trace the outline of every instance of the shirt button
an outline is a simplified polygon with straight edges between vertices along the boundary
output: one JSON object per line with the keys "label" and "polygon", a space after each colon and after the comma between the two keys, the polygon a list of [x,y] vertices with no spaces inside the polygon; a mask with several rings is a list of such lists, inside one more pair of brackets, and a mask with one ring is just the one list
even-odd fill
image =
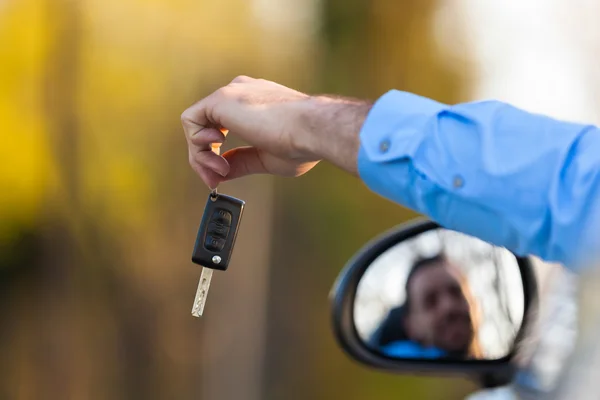
{"label": "shirt button", "polygon": [[453,186],[456,188],[460,188],[464,186],[464,182],[463,178],[459,175],[458,175],[454,177],[453,182]]}
{"label": "shirt button", "polygon": [[389,150],[391,144],[389,140],[388,139],[384,139],[386,140],[381,141],[379,147],[380,152],[385,153]]}

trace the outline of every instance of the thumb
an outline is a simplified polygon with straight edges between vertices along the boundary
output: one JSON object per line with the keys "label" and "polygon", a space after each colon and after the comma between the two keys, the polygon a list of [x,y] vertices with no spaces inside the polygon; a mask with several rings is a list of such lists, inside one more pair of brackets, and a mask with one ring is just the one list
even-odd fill
{"label": "thumb", "polygon": [[268,172],[262,162],[257,148],[247,146],[249,147],[239,147],[225,152],[222,156],[226,159],[229,164],[230,168],[229,172],[225,178],[225,180],[230,180],[253,174],[262,174]]}

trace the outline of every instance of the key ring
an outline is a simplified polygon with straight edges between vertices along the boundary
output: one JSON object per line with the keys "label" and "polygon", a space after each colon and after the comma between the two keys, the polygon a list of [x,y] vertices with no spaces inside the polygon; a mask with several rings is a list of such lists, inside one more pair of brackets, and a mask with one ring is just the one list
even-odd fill
{"label": "key ring", "polygon": [[216,201],[216,200],[218,196],[217,188],[215,188],[211,190],[210,198],[212,202]]}
{"label": "key ring", "polygon": [[[216,186],[215,188],[211,190],[210,199],[214,202],[218,198],[218,194]],[[220,152],[220,148],[218,147],[213,147],[212,143],[210,146],[209,144],[209,149],[215,153],[215,154],[219,154]]]}

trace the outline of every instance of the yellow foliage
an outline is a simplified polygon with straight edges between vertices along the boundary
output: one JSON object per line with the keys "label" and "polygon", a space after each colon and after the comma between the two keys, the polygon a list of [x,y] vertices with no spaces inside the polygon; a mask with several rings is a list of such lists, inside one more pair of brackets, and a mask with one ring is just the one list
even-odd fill
{"label": "yellow foliage", "polygon": [[39,2],[31,0],[7,3],[0,10],[0,176],[0,237],[11,236],[10,228],[16,224],[32,224],[42,204],[44,194],[54,175],[44,124],[40,89],[45,55],[45,44]]}

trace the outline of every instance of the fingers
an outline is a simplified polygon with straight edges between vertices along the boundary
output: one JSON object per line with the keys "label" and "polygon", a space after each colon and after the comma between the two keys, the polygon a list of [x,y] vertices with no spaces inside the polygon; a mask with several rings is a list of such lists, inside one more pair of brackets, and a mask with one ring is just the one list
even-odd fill
{"label": "fingers", "polygon": [[191,164],[192,168],[211,190],[216,189],[220,182],[226,180],[221,176],[215,172],[209,169],[198,164]]}
{"label": "fingers", "polygon": [[229,165],[223,157],[219,156],[220,146],[224,142],[226,130],[212,127],[202,127],[193,131],[190,137],[186,131],[189,148],[189,162],[193,169],[208,186],[212,189],[216,188],[219,182],[223,181],[223,177],[227,175],[229,171]]}
{"label": "fingers", "polygon": [[[214,113],[214,109],[216,105],[223,102],[229,98],[230,89],[226,86],[219,89],[203,99],[197,102],[187,109],[181,114],[181,121],[187,138],[191,138],[195,136],[204,129],[211,128],[220,128],[221,126],[220,122],[216,120]],[[227,132],[222,129],[223,133]]]}
{"label": "fingers", "polygon": [[239,147],[228,151],[223,154],[223,158],[229,163],[229,171],[224,180],[230,180],[253,174],[260,174],[268,172],[261,160],[258,150],[254,147]]}
{"label": "fingers", "polygon": [[214,102],[215,92],[209,96],[197,102],[183,112],[181,116],[181,120],[187,139],[192,137],[205,128],[216,125],[211,121],[212,105]]}
{"label": "fingers", "polygon": [[186,134],[188,141],[192,147],[196,147],[198,149],[208,150],[212,147],[218,147],[212,145],[216,144],[221,145],[225,140],[225,135],[222,133],[227,131],[223,129],[218,129],[214,127],[203,127],[203,128],[193,131],[192,135],[188,136]]}
{"label": "fingers", "polygon": [[230,84],[222,87],[203,99],[197,102],[183,112],[181,116],[181,120],[187,137],[193,137],[198,131],[211,125],[221,125],[218,114],[214,108],[228,109],[227,104],[235,103],[241,94],[240,90],[234,88],[241,84],[251,83],[255,79],[241,75],[232,80]]}
{"label": "fingers", "polygon": [[[236,104],[240,97],[248,89],[242,90],[239,89],[240,85],[245,84],[244,87],[257,80],[247,76],[241,75],[233,79],[229,84],[218,89],[208,96],[197,102],[183,112],[181,116],[181,120],[187,137],[193,137],[198,131],[211,126],[228,125],[221,122],[222,114],[228,115],[231,114],[231,105]],[[224,113],[223,110],[230,110]],[[217,112],[219,108],[222,112]]]}
{"label": "fingers", "polygon": [[223,157],[218,155],[218,149],[212,150],[198,150],[194,147],[190,147],[189,152],[189,160],[190,164],[194,170],[207,185],[212,189],[216,188],[219,182],[223,181],[223,178],[228,175],[230,168],[228,162]]}
{"label": "fingers", "polygon": [[212,189],[216,188],[219,183],[249,175],[266,173],[268,172],[261,161],[258,150],[253,147],[240,147],[228,151],[221,156],[207,150],[194,153],[190,150],[190,164],[194,170],[207,185]]}
{"label": "fingers", "polygon": [[187,109],[183,112],[181,116],[181,120],[185,135],[187,140],[194,136],[198,133],[205,128],[209,126],[210,122],[206,114],[206,103],[205,98]]}
{"label": "fingers", "polygon": [[228,162],[222,157],[218,155],[211,151],[199,151],[201,152],[192,153],[192,161],[197,164],[203,167],[207,168],[224,177],[224,176],[228,175],[230,168]]}
{"label": "fingers", "polygon": [[233,171],[227,160],[219,155],[220,146],[225,140],[227,130],[223,128],[215,110],[218,104],[222,109],[227,101],[231,102],[237,90],[233,90],[233,85],[248,83],[254,79],[244,76],[238,76],[227,86],[223,87],[191,106],[182,113],[181,119],[189,149],[189,162],[194,170],[211,189],[215,188],[222,181],[254,173],[259,173],[264,171],[256,150],[239,149],[228,152],[235,164]]}
{"label": "fingers", "polygon": [[223,181],[229,170],[229,165],[222,157],[210,151],[204,151],[196,153],[191,152],[190,150],[189,161],[192,168],[210,189],[215,189],[219,183]]}

